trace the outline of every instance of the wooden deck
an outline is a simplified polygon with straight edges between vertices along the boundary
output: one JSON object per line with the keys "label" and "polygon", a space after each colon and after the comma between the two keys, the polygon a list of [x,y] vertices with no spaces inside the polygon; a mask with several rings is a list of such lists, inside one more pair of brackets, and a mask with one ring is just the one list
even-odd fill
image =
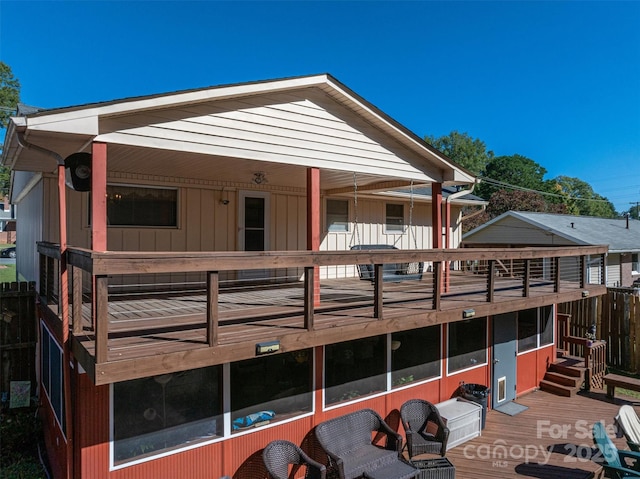
{"label": "wooden deck", "polygon": [[[207,294],[205,290],[197,292],[181,292],[112,296],[108,302],[109,336],[107,361],[132,359],[153,354],[190,350],[206,346]],[[447,322],[446,312],[453,312],[450,320],[462,318],[459,311],[466,308],[477,309],[482,316],[482,309],[489,307],[494,314],[502,305],[512,310],[512,302],[523,299],[521,279],[501,278],[497,280],[493,303],[487,303],[486,279],[481,276],[458,274],[459,285],[454,279],[448,292],[442,292],[439,319],[435,319],[432,289],[429,281],[408,281],[385,284],[382,318],[396,321],[394,331]],[[256,342],[298,334],[304,331],[304,284],[298,283],[271,287],[255,287],[242,289],[220,290],[218,302],[220,327],[218,341],[220,346],[249,341]],[[374,315],[374,288],[371,282],[353,278],[337,280],[323,280],[320,292],[320,303],[315,307],[314,330],[319,331],[378,322],[380,318]],[[536,299],[542,304],[552,304],[556,298],[553,282],[541,282],[530,289],[529,302]],[[91,331],[91,303],[83,303],[83,323],[84,337],[76,335],[89,353],[93,355],[95,338]],[[565,292],[581,293],[577,284],[566,283],[563,288]]]}
{"label": "wooden deck", "polygon": [[[60,276],[60,251],[55,245],[39,244],[41,263],[40,297],[51,324],[62,326],[60,306],[69,309],[73,353],[96,385],[254,358],[257,343],[278,340],[280,353],[456,321],[472,316],[480,317],[539,307],[603,294],[607,291],[600,278],[587,278],[586,258],[597,254],[602,264],[606,247],[425,250],[401,250],[224,252],[100,252],[75,248],[67,249],[68,274]],[[405,279],[400,271],[403,265],[424,265],[421,279]],[[375,281],[358,279],[356,265],[370,265]],[[249,273],[262,275],[262,283],[244,287],[238,280]],[[393,272],[404,281],[385,281],[384,266],[394,265]],[[320,279],[320,272],[342,279]],[[59,285],[66,286],[69,296],[62,294]]]}
{"label": "wooden deck", "polygon": [[[521,478],[525,477],[571,479],[601,477],[602,470],[593,442],[591,432],[593,423],[603,421],[608,428],[613,428],[613,419],[622,404],[632,404],[640,414],[640,401],[620,395],[613,400],[607,399],[604,390],[596,390],[588,393],[584,392],[570,398],[557,396],[543,391],[537,391],[524,395],[515,401],[529,408],[513,417],[497,411],[488,411],[486,425],[481,436],[449,450],[446,456],[456,467],[456,479],[487,478]],[[613,442],[621,449],[628,449],[623,439],[612,437]]]}

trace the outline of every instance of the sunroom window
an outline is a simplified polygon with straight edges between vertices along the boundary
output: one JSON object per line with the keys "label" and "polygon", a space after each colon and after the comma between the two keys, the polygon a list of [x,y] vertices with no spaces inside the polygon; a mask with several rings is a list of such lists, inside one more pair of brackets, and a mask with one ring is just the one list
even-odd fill
{"label": "sunroom window", "polygon": [[530,309],[518,312],[518,352],[524,352],[535,348],[553,343],[553,309],[550,305],[545,307]]}
{"label": "sunroom window", "polygon": [[293,352],[268,356],[232,363],[230,371],[231,391],[232,432],[237,432],[266,423],[285,419],[312,411],[312,401],[313,353],[311,348]]}
{"label": "sunroom window", "polygon": [[395,387],[440,376],[441,372],[441,326],[433,326],[415,330],[392,333],[391,342],[392,385]]}
{"label": "sunroom window", "polygon": [[450,373],[487,363],[487,318],[474,318],[474,319],[449,323],[448,328],[448,372]]}
{"label": "sunroom window", "polygon": [[199,441],[206,441],[223,434],[221,387],[221,366],[216,366],[115,383],[113,387],[113,420],[114,464],[119,464],[126,461],[155,454]]}
{"label": "sunroom window", "polygon": [[57,420],[62,430],[65,431],[65,423],[63,397],[63,354],[61,348],[47,328],[43,326],[42,331],[41,380],[45,393],[50,403]]}
{"label": "sunroom window", "polygon": [[325,346],[325,405],[331,405],[354,399],[386,390],[386,365],[385,361],[386,339],[383,335],[374,337],[338,343]]}

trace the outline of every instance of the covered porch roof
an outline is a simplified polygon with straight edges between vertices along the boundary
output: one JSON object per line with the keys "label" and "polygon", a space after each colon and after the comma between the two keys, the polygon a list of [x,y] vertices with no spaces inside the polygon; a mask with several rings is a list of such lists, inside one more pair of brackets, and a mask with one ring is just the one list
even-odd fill
{"label": "covered porch roof", "polygon": [[[307,167],[321,169],[321,185],[326,195],[343,193],[353,187],[356,172],[358,186],[375,192],[415,184],[469,185],[477,181],[472,175],[328,74],[269,81],[221,86],[35,112],[13,118],[8,128],[2,160],[4,165],[18,171],[54,172],[57,164],[73,152],[90,151],[92,141],[108,144],[108,171],[133,175],[152,175],[245,183],[262,171],[272,187],[304,187]],[[56,154],[51,156],[38,149],[25,149],[20,139]]]}

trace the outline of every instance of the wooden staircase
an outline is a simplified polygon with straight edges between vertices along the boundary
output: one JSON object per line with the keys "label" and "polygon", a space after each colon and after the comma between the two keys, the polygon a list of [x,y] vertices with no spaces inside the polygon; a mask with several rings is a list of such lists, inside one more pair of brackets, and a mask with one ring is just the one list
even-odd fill
{"label": "wooden staircase", "polygon": [[582,358],[574,357],[563,354],[554,363],[550,364],[546,373],[543,379],[540,383],[540,389],[557,395],[570,397],[577,393],[583,385],[587,376],[587,369]]}
{"label": "wooden staircase", "polygon": [[[555,362],[550,364],[540,385],[540,389],[555,394],[568,397],[572,396],[583,387],[587,390],[602,388],[604,375],[606,371],[606,343],[602,341],[595,341],[582,337],[570,335],[570,315],[558,313],[557,318],[557,325],[558,337],[556,353],[557,358]],[[570,352],[581,354],[573,357]]]}

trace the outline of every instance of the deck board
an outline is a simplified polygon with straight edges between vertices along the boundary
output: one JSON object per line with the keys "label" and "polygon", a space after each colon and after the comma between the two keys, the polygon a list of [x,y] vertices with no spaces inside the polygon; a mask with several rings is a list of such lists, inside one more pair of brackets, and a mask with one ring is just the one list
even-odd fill
{"label": "deck board", "polygon": [[[189,290],[152,293],[110,294],[108,305],[108,361],[124,360],[200,349],[208,347],[206,340],[207,300],[206,291]],[[221,288],[219,292],[218,311],[219,320],[218,345],[272,339],[274,335],[304,333],[304,288],[302,282],[285,285],[273,284],[248,287]],[[378,321],[374,316],[374,287],[372,282],[351,278],[321,281],[320,302],[314,309],[314,325],[316,330],[326,330],[347,325],[366,324]],[[383,286],[383,316],[385,320],[403,321],[408,317],[412,318],[417,327],[436,323],[434,319],[425,319],[425,313],[434,313],[432,278],[429,274],[419,281],[385,282]],[[457,309],[487,305],[486,276],[472,274],[452,274],[447,287],[441,295],[440,311],[445,312]],[[494,303],[514,301],[523,299],[522,279],[502,277],[496,280]],[[91,320],[91,303],[87,300],[82,306],[84,334],[75,337],[89,355],[94,356],[95,348]],[[554,294],[553,285],[548,282],[532,283],[529,298]],[[562,287],[566,290],[575,290],[577,286],[570,282]]]}
{"label": "deck board", "polygon": [[[593,446],[591,432],[594,422],[603,421],[607,427],[613,427],[613,419],[622,404],[631,404],[640,414],[640,402],[631,398],[621,396],[612,401],[606,398],[604,391],[596,390],[588,393],[584,392],[570,398],[557,396],[543,391],[536,391],[522,396],[515,401],[530,408],[514,417],[492,410],[488,411],[486,425],[481,436],[449,450],[446,456],[456,468],[456,479],[477,478],[519,478],[528,477],[565,479],[599,477],[601,468]],[[624,439],[612,438],[618,448],[627,449]],[[496,455],[500,452],[499,446],[506,446],[507,456],[502,458]]]}

